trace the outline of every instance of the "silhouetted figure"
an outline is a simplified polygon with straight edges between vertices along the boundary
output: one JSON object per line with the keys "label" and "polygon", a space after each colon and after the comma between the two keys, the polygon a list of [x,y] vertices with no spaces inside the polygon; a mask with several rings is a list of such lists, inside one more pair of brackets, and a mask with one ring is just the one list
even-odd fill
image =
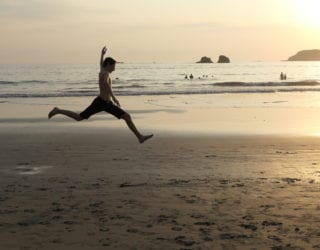
{"label": "silhouetted figure", "polygon": [[284,73],[282,71],[280,75],[280,80],[284,80]]}
{"label": "silhouetted figure", "polygon": [[49,112],[48,117],[50,119],[54,116],[60,114],[67,116],[77,121],[81,121],[87,119],[93,115],[102,111],[104,111],[111,114],[117,118],[123,120],[127,123],[128,127],[136,136],[140,143],[142,143],[154,136],[152,134],[148,135],[144,135],[139,132],[132,120],[130,114],[125,111],[121,108],[118,100],[115,96],[112,89],[112,81],[110,75],[115,70],[116,62],[113,58],[109,57],[103,58],[106,53],[107,49],[104,45],[101,52],[100,62],[99,85],[100,94],[96,97],[90,105],[84,111],[80,113],[62,109],[55,107]]}
{"label": "silhouetted figure", "polygon": [[189,76],[185,75],[185,79],[188,79],[188,77]]}
{"label": "silhouetted figure", "polygon": [[283,80],[286,80],[287,79],[287,75],[285,74],[284,73]]}
{"label": "silhouetted figure", "polygon": [[189,78],[192,79],[194,78],[192,74],[190,74]]}

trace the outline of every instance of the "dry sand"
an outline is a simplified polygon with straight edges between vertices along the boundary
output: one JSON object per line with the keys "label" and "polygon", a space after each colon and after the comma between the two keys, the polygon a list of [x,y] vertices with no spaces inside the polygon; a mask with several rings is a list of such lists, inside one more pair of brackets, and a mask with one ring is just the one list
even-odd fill
{"label": "dry sand", "polygon": [[[12,111],[15,105],[3,104],[2,108],[0,130],[0,249],[286,249],[320,249],[320,138],[313,136],[299,136],[249,135],[178,133],[176,129],[169,132],[145,129],[155,133],[155,137],[141,146],[124,126],[103,128],[99,117],[92,122],[70,123],[61,117],[49,122],[38,116],[30,117],[32,112],[41,113],[27,106],[17,105],[17,114],[10,116],[4,112],[9,105]],[[135,118],[142,126],[147,121],[136,112]],[[179,113],[164,113],[174,120]],[[22,108],[26,113],[18,113]],[[43,111],[49,108],[43,105]],[[111,121],[115,124],[120,121]]]}

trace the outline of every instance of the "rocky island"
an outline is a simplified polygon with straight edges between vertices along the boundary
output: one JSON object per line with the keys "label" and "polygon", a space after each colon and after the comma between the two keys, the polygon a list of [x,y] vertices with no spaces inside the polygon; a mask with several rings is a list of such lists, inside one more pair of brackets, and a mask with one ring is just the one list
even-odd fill
{"label": "rocky island", "polygon": [[213,63],[213,62],[210,57],[207,57],[205,56],[201,58],[200,61],[196,62],[199,63]]}
{"label": "rocky island", "polygon": [[217,63],[230,63],[230,59],[227,57],[223,55],[220,55]]}
{"label": "rocky island", "polygon": [[320,61],[320,50],[315,49],[313,50],[306,50],[300,51],[295,55],[288,58],[288,61]]}

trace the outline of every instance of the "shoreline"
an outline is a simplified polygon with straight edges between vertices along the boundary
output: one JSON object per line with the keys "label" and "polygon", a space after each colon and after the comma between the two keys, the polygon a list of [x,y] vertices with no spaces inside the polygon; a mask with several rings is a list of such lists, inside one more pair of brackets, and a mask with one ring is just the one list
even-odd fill
{"label": "shoreline", "polygon": [[[171,133],[203,135],[229,135],[233,136],[242,135],[297,136],[318,136],[320,132],[320,108],[316,106],[308,106],[306,102],[302,107],[292,107],[284,101],[286,96],[281,95],[265,96],[262,100],[260,95],[255,95],[248,97],[237,95],[218,95],[168,96],[127,96],[120,99],[123,108],[131,114],[136,125],[141,131],[154,131],[154,133]],[[78,123],[66,117],[59,115],[48,121],[47,114],[54,106],[80,112],[92,102],[92,97],[61,97],[59,98],[45,98],[17,99],[4,103],[0,103],[0,128],[7,129],[15,127],[28,129],[29,126],[37,126],[51,130],[59,126],[107,128],[115,128],[126,129],[125,123],[103,112],[93,116],[89,120]],[[304,100],[309,100],[307,95]]]}

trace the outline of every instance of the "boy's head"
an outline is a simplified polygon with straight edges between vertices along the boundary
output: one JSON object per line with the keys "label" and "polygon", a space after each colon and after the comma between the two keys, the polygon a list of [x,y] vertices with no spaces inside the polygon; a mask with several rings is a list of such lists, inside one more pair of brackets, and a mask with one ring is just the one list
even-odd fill
{"label": "boy's head", "polygon": [[109,72],[111,73],[111,72],[115,70],[115,66],[116,62],[113,58],[109,57],[106,57],[104,60],[103,64],[103,68]]}

